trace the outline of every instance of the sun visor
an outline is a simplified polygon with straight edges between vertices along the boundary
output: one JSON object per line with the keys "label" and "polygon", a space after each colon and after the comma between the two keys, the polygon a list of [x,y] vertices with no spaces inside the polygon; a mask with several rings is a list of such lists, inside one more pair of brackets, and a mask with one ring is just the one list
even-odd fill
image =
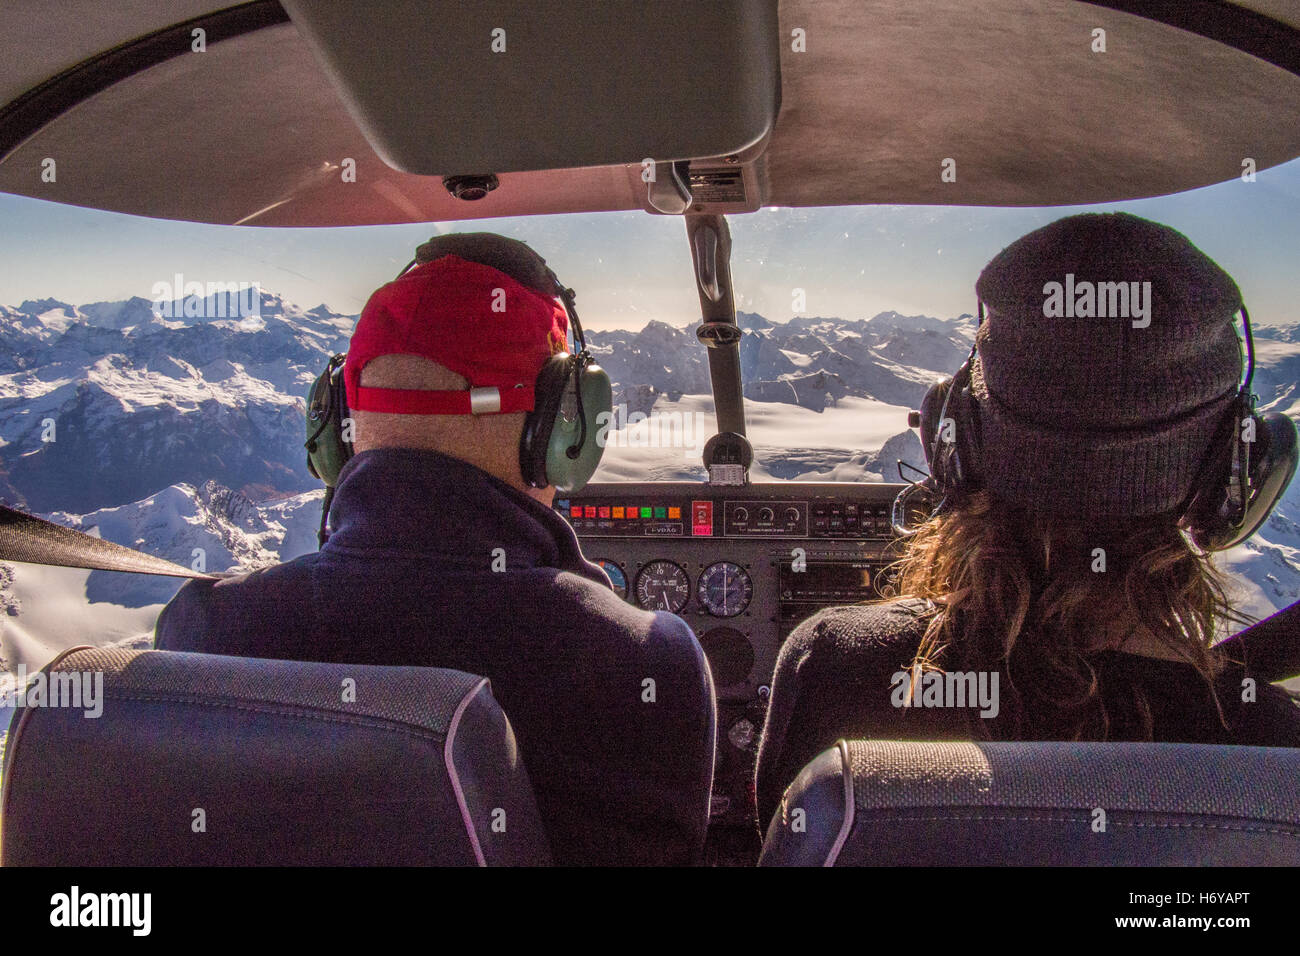
{"label": "sun visor", "polygon": [[506,0],[284,0],[284,7],[321,62],[370,144],[387,164],[406,173],[433,175],[513,172],[727,156],[750,152],[772,132],[780,104],[778,0],[612,0],[580,4],[565,0],[534,0],[526,5]]}

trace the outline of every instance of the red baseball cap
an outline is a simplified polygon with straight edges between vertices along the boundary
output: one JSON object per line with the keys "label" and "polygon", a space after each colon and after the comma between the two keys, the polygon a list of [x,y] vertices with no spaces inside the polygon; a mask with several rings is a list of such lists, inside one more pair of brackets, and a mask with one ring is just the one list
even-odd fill
{"label": "red baseball cap", "polygon": [[[533,410],[535,378],[550,355],[567,350],[568,315],[559,300],[535,291],[496,269],[449,254],[419,266],[374,291],[360,315],[343,368],[347,399],[350,409],[403,414],[477,414]],[[361,370],[373,359],[394,353],[424,357],[467,378],[471,389],[449,391],[368,388],[360,385]]]}

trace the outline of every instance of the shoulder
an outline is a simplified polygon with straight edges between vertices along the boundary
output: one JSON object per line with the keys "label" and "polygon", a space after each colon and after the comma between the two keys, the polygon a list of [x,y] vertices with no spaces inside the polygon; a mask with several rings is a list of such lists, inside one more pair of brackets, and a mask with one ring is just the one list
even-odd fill
{"label": "shoulder", "polygon": [[930,606],[927,602],[915,599],[900,599],[874,604],[845,606],[823,609],[801,623],[789,637],[782,649],[781,659],[822,660],[830,662],[872,657],[891,658],[901,653],[911,657],[923,636],[926,624],[925,616]]}
{"label": "shoulder", "polygon": [[629,666],[646,666],[671,667],[694,673],[707,673],[707,662],[697,638],[689,624],[677,615],[662,611],[647,611],[636,607],[619,597],[612,589],[580,575],[569,572],[558,572],[550,587],[551,611],[570,626],[565,640],[586,644],[605,659],[627,661]]}
{"label": "shoulder", "polygon": [[601,642],[614,641],[628,645],[630,652],[649,651],[693,643],[695,639],[691,629],[684,620],[668,612],[642,610],[619,597],[611,588],[578,574],[562,571],[555,574],[548,591],[553,602],[553,610],[566,619],[587,622],[585,632]]}
{"label": "shoulder", "polygon": [[799,625],[781,648],[773,677],[772,706],[794,706],[802,701],[849,699],[863,689],[889,686],[895,675],[910,668],[925,631],[928,602],[906,599],[876,604],[835,607],[822,610]]}
{"label": "shoulder", "polygon": [[[1265,685],[1258,688],[1256,697],[1249,703],[1240,703],[1237,708],[1238,719],[1233,726],[1239,743],[1267,746],[1300,747],[1300,696],[1278,685]],[[1240,700],[1241,690],[1239,685],[1228,690]]]}
{"label": "shoulder", "polygon": [[215,581],[192,580],[183,585],[160,614],[155,629],[155,645],[160,649],[217,653],[249,653],[259,634],[269,627],[282,625],[285,613],[310,614],[311,567],[315,554],[265,569],[225,576]]}

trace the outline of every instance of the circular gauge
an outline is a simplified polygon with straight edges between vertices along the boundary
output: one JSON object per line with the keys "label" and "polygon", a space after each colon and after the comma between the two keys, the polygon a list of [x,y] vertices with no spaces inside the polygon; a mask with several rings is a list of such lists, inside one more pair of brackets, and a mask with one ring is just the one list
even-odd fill
{"label": "circular gauge", "polygon": [[654,560],[645,565],[636,575],[635,592],[636,603],[646,610],[662,610],[677,613],[684,609],[690,597],[690,585],[687,573],[676,563],[666,560]]}
{"label": "circular gauge", "polygon": [[720,626],[711,629],[700,636],[699,641],[708,661],[716,689],[723,689],[744,683],[755,663],[754,648],[744,634],[730,627]]}
{"label": "circular gauge", "polygon": [[699,580],[698,597],[701,604],[712,614],[719,617],[731,617],[742,613],[749,605],[753,591],[752,581],[748,573],[737,564],[725,561],[713,564],[704,570]]}
{"label": "circular gauge", "polygon": [[605,559],[596,559],[595,563],[603,569],[610,579],[614,591],[621,599],[626,599],[628,592],[628,582],[625,574],[620,565],[613,561]]}

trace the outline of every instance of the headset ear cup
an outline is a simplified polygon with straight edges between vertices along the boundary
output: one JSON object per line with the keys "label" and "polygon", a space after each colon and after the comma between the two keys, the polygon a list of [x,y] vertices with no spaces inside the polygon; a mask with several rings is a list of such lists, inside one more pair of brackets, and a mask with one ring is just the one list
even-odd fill
{"label": "headset ear cup", "polygon": [[939,428],[939,418],[952,383],[952,379],[946,379],[929,388],[921,403],[920,414],[920,428],[921,442],[928,469],[938,485],[942,485],[944,478],[943,472],[945,455],[935,453],[941,450],[936,447]]}
{"label": "headset ear cup", "polygon": [[525,483],[532,487],[543,488],[552,483],[548,478],[548,449],[574,358],[566,353],[551,356],[539,371],[534,390],[534,407],[525,420],[520,442],[520,469]]}
{"label": "headset ear cup", "polygon": [[1213,540],[1222,538],[1224,532],[1222,512],[1229,496],[1233,451],[1236,441],[1234,432],[1240,409],[1240,402],[1233,404],[1233,410],[1215,430],[1197,471],[1180,523],[1187,529],[1198,546],[1205,550],[1211,550],[1210,544]]}
{"label": "headset ear cup", "polygon": [[923,447],[936,490],[942,498],[958,490],[971,490],[978,486],[978,476],[974,466],[980,445],[979,426],[977,410],[971,396],[971,364],[969,360],[954,377],[931,386],[922,402],[920,427]]}
{"label": "headset ear cup", "polygon": [[895,497],[891,512],[891,524],[899,537],[908,537],[916,533],[921,524],[933,517],[944,496],[947,452],[943,447],[936,447],[940,416],[953,380],[949,378],[931,386],[923,398],[919,412],[919,427],[923,451],[930,476],[919,483],[910,484]]}
{"label": "headset ear cup", "polygon": [[1233,501],[1232,454],[1239,440],[1246,406],[1240,404],[1222,431],[1217,433],[1181,522],[1199,548],[1206,551],[1225,551],[1250,538],[1265,521],[1285,492],[1295,474],[1300,457],[1300,439],[1294,422],[1286,415],[1275,412],[1255,417],[1256,440],[1250,449],[1249,481],[1244,507]]}
{"label": "headset ear cup", "polygon": [[325,370],[314,382],[307,394],[306,416],[308,471],[331,488],[336,485],[342,468],[353,455],[352,444],[343,438],[344,421],[349,415],[341,372],[343,356],[334,356]]}
{"label": "headset ear cup", "polygon": [[1294,421],[1288,416],[1279,412],[1271,412],[1257,419],[1258,447],[1252,450],[1250,493],[1244,517],[1234,532],[1234,537],[1224,547],[1230,547],[1252,536],[1268,517],[1287,490],[1300,464],[1300,434]]}
{"label": "headset ear cup", "polygon": [[957,472],[952,478],[954,487],[971,492],[980,486],[981,480],[976,465],[980,443],[978,410],[972,398],[968,379],[966,385],[955,392],[950,403],[949,416],[953,419],[955,435],[951,460]]}
{"label": "headset ear cup", "polygon": [[346,388],[341,365],[332,378],[333,407],[336,412],[336,426],[339,430],[339,440],[342,451],[342,459],[345,464],[355,453],[353,443],[347,436],[352,433],[354,426],[347,401]]}
{"label": "headset ear cup", "polygon": [[601,420],[608,422],[612,408],[612,386],[608,375],[599,365],[588,364],[581,374],[578,385],[582,396],[580,418],[577,401],[571,404],[567,398],[560,403],[547,447],[546,468],[548,482],[564,493],[573,493],[585,486],[598,467],[603,454],[604,444],[600,430]]}

